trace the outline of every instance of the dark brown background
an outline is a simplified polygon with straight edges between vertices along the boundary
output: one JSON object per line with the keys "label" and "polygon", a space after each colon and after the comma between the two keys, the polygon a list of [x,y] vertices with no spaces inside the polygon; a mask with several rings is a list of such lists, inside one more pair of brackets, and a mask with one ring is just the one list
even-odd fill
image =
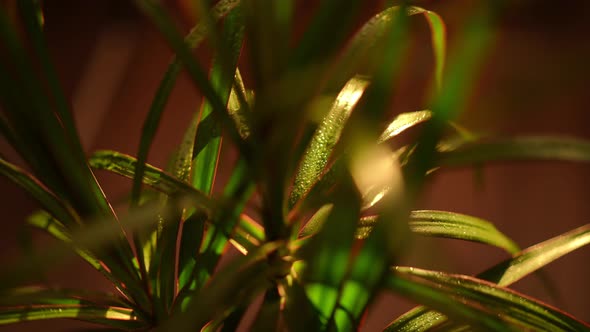
{"label": "dark brown background", "polygon": [[[495,41],[490,50],[461,120],[469,129],[499,135],[534,134],[556,134],[590,138],[588,107],[590,103],[590,1],[549,1],[515,0],[499,21]],[[46,28],[50,46],[64,86],[73,103],[79,128],[88,152],[108,148],[135,155],[143,119],[170,56],[169,50],[152,26],[127,2],[116,0],[86,1],[46,1]],[[577,164],[545,162],[504,164],[484,167],[484,185],[475,185],[473,170],[461,169],[444,171],[434,178],[418,208],[440,209],[471,214],[490,220],[524,247],[590,222],[590,165]],[[546,270],[561,294],[562,302],[557,304],[549,298],[537,278],[531,277],[516,284],[515,289],[558,305],[581,319],[590,321],[589,269],[590,249],[584,248],[548,266]],[[463,273],[474,274],[506,257],[499,250],[479,245],[453,241],[423,239],[416,243],[405,263]],[[430,53],[426,23],[415,18],[413,50],[406,64],[401,85],[395,99],[395,113],[421,109],[430,79],[432,57]],[[164,115],[149,161],[162,168],[174,147],[178,144],[184,128],[201,99],[187,77],[181,76]],[[17,235],[25,217],[35,209],[35,204],[18,188],[1,177],[0,194],[4,198],[0,263],[20,258]],[[82,263],[73,261],[50,273],[49,278],[61,286],[111,290],[107,281]],[[447,23],[451,45],[474,1],[464,0],[433,1],[417,2],[441,14]],[[370,312],[364,331],[376,331],[411,305],[385,293]],[[0,331],[26,331],[30,330],[61,331],[86,325],[70,321],[28,323],[20,327],[1,327]],[[123,201],[129,186],[128,180],[100,173],[99,177],[107,192],[117,201]],[[189,26],[191,15],[183,14],[184,2],[170,2],[181,25]],[[304,23],[316,1],[300,1],[300,26]],[[380,1],[367,1],[367,17],[379,6]],[[16,157],[2,141],[1,150],[12,160]],[[36,240],[40,246],[49,242],[45,237],[37,235]],[[208,55],[200,54],[204,62]]]}

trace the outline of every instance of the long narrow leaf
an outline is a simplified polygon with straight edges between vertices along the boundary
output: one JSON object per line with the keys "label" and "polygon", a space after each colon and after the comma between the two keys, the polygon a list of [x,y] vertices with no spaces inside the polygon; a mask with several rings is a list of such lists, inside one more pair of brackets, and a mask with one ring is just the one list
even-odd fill
{"label": "long narrow leaf", "polygon": [[[169,195],[176,193],[182,193],[193,196],[199,203],[200,207],[210,210],[214,208],[214,204],[207,196],[195,189],[187,183],[181,181],[159,169],[150,165],[146,164],[146,170],[143,177],[143,182],[151,187]],[[129,178],[133,178],[137,160],[129,155],[110,150],[96,151],[89,159],[89,163],[93,168],[106,170]]]}
{"label": "long narrow leaf", "polygon": [[[164,76],[156,93],[148,114],[144,122],[138,153],[138,163],[136,167],[132,194],[136,201],[139,199],[144,168],[148,153],[159,124],[161,115],[164,109],[175,82],[183,67],[183,63],[179,57],[175,57],[169,66]],[[204,40],[207,33],[207,24],[199,23],[193,28],[185,38],[185,42],[189,45],[190,48],[195,48]],[[237,6],[241,0],[222,0],[213,8],[211,16],[215,19],[221,19]]]}
{"label": "long narrow leaf", "polygon": [[[458,303],[467,304],[476,308],[481,308],[485,311],[478,314],[476,318],[481,320],[499,317],[515,328],[522,329],[568,331],[590,331],[589,325],[574,318],[567,314],[547,305],[513,291],[483,280],[461,275],[456,275],[413,268],[401,268],[397,268],[391,280],[402,279],[415,283],[426,285],[433,282],[434,287],[445,291],[446,295],[451,301],[448,306],[436,306],[435,308],[443,312],[448,311]],[[400,290],[396,286],[395,290]]]}
{"label": "long narrow leaf", "polygon": [[42,24],[43,14],[40,0],[26,0],[24,1],[18,1],[18,3],[22,18],[37,53],[41,62],[43,73],[48,83],[49,88],[55,104],[55,108],[58,115],[70,142],[77,145],[78,150],[82,150],[80,141],[70,109],[69,104],[63,91],[56,71],[54,66],[51,62],[50,54],[44,37]]}
{"label": "long narrow leaf", "polygon": [[[517,245],[505,235],[496,229],[492,223],[478,218],[462,214],[443,211],[425,210],[417,210],[410,213],[410,221],[409,225],[412,232],[426,236],[441,237],[478,242],[498,247],[505,250],[511,254],[515,254],[520,251]],[[370,233],[376,222],[376,217],[366,217],[361,219],[357,231],[357,238],[363,239],[367,237]]]}
{"label": "long narrow leaf", "polygon": [[132,309],[121,307],[115,307],[91,305],[45,305],[25,304],[27,305],[13,307],[6,309],[0,308],[0,324],[12,324],[27,321],[50,319],[65,318],[94,322],[98,322],[102,324],[124,329],[135,329],[145,327],[145,323],[138,320],[137,316]]}
{"label": "long narrow leaf", "polygon": [[[195,188],[207,194],[211,193],[214,183],[221,145],[220,127],[217,123],[207,127],[199,125],[196,138],[193,135],[193,146],[198,147],[195,151],[191,149],[192,171],[192,183]],[[211,80],[216,90],[224,102],[227,104],[232,87],[243,40],[244,28],[241,19],[241,12],[238,8],[228,15],[224,23],[223,38],[230,46],[230,53],[224,56],[231,62],[225,64],[231,68],[224,68],[218,59],[219,54],[214,62],[211,72]],[[183,289],[188,283],[190,279],[188,275],[194,268],[193,260],[199,253],[201,241],[195,241],[195,236],[202,237],[199,224],[189,224],[185,223],[180,244],[180,257],[193,257],[193,259],[179,261],[179,289]],[[204,102],[200,114],[200,125],[208,117],[212,117],[212,108],[210,102]],[[212,225],[207,234],[205,241],[216,241],[208,238],[212,234],[216,234],[216,226]]]}
{"label": "long narrow leaf", "polygon": [[556,137],[522,137],[518,138],[506,139],[491,141],[475,142],[470,144],[466,144],[450,151],[440,153],[439,158],[439,164],[443,166],[454,166],[477,165],[484,163],[508,161],[545,160],[550,160],[580,162],[590,162],[590,142],[585,140]]}
{"label": "long narrow leaf", "polygon": [[[495,266],[478,275],[478,278],[494,282],[501,286],[507,286],[530,274],[557,259],[577,249],[590,243],[590,237],[589,233],[590,226],[586,225],[528,248],[524,250],[514,257]],[[404,326],[412,326],[418,328],[418,330],[424,330],[445,321],[446,317],[440,313],[428,309],[424,307],[418,307],[400,317],[389,325],[388,331],[398,331]]]}
{"label": "long narrow leaf", "polygon": [[79,225],[80,223],[79,217],[72,208],[58,198],[46,188],[36,179],[32,176],[26,173],[25,171],[1,158],[0,159],[0,173],[18,185],[22,188],[45,208],[57,219],[62,221],[70,226]]}
{"label": "long narrow leaf", "polygon": [[327,164],[333,150],[340,137],[342,131],[352,111],[362,96],[368,85],[367,81],[359,77],[355,77],[350,80],[339,93],[330,110],[316,131],[308,147],[305,152],[294,181],[293,188],[289,200],[291,207],[303,196],[307,193],[323,172]]}

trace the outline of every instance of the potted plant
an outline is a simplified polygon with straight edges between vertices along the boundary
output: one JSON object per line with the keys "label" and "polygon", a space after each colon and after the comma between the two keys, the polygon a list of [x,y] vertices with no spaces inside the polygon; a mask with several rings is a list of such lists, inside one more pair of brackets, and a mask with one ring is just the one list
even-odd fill
{"label": "potted plant", "polygon": [[[38,319],[73,318],[121,330],[195,331],[236,330],[248,311],[253,312],[250,330],[354,330],[360,327],[368,307],[381,291],[394,292],[424,305],[392,321],[386,331],[408,331],[433,329],[536,330],[590,330],[589,325],[558,309],[509,289],[509,285],[590,241],[587,225],[523,250],[486,220],[447,211],[415,210],[416,201],[429,177],[441,168],[506,160],[549,159],[587,162],[590,158],[590,142],[560,138],[478,139],[453,124],[481,57],[499,4],[491,3],[478,10],[465,30],[453,58],[445,70],[446,40],[443,19],[430,10],[405,4],[385,8],[356,31],[352,24],[361,1],[324,1],[299,40],[292,42],[293,1],[220,0],[213,6],[196,1],[200,21],[183,40],[164,7],[154,0],[136,0],[136,5],[152,20],[175,53],[145,120],[137,158],[114,151],[97,151],[88,158],[83,151],[69,108],[49,57],[43,34],[42,7],[37,0],[18,1],[18,15],[27,39],[19,38],[19,31],[4,10],[0,15],[0,30],[3,51],[0,83],[1,133],[27,164],[28,171],[0,158],[0,172],[38,201],[42,210],[28,218],[28,223],[59,239],[60,243],[2,270],[0,323],[9,324]],[[506,250],[511,258],[473,277],[398,265],[413,234],[479,242]],[[390,95],[407,41],[408,21],[420,16],[428,21],[434,55],[433,92],[427,109],[390,116]],[[169,169],[163,170],[145,163],[166,102],[177,77],[184,68],[206,99],[188,127]],[[114,284],[116,294],[21,284],[21,277],[49,267],[75,253]],[[98,168],[133,179],[129,212],[121,216],[114,212],[93,173]],[[206,39],[213,49],[215,59],[207,72],[195,59],[190,51]],[[235,165],[219,164],[221,137],[230,142],[238,157]],[[391,143],[403,130],[420,125],[422,131],[415,140],[395,148]],[[245,84],[237,65],[246,42],[252,83]],[[241,255],[219,264],[228,246],[236,247]],[[215,184],[218,171],[228,175],[223,185]],[[252,202],[252,212],[245,212],[246,203]],[[214,185],[223,187],[219,194],[212,191]]]}

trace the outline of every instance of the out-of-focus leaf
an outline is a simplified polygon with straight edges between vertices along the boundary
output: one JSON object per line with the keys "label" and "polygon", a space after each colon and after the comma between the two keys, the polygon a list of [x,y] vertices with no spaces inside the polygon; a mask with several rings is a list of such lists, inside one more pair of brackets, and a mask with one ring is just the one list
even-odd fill
{"label": "out-of-focus leaf", "polygon": [[325,326],[329,325],[331,317],[338,303],[341,286],[346,276],[351,258],[355,230],[360,211],[360,199],[352,181],[349,177],[343,184],[335,198],[333,207],[320,231],[308,241],[304,245],[299,251],[305,262],[305,266],[301,275],[301,279],[310,302],[318,313],[321,324]]}
{"label": "out-of-focus leaf", "polygon": [[79,150],[83,150],[80,144],[80,141],[70,109],[67,99],[61,87],[57,73],[52,63],[43,32],[43,14],[40,0],[25,0],[16,2],[18,3],[22,19],[40,61],[42,70],[46,80],[55,105],[55,109],[60,121],[69,140],[72,144],[76,144]]}
{"label": "out-of-focus leaf", "polygon": [[[40,211],[30,216],[27,220],[28,224],[34,227],[44,230],[55,238],[66,243],[72,243],[71,233],[58,221],[44,211]],[[127,286],[122,283],[122,281],[113,276],[111,272],[104,267],[102,262],[91,253],[81,247],[73,248],[76,253],[94,268],[101,273],[115,285],[117,289],[121,292],[128,298],[132,298],[132,294],[135,293],[142,292],[142,289],[135,289],[134,292],[130,293],[127,288],[132,288],[137,286],[132,283]]]}
{"label": "out-of-focus leaf", "polygon": [[[460,320],[467,320],[476,319],[472,323],[480,324],[495,323],[485,327],[496,330],[498,326],[494,320],[502,320],[513,329],[551,330],[560,331],[590,331],[590,326],[557,309],[508,289],[499,286],[493,283],[467,276],[448,274],[443,272],[423,270],[422,269],[397,267],[388,282],[393,291],[402,292],[411,297],[411,291],[401,289],[399,282],[402,280],[406,283],[417,284],[428,287],[443,294],[446,304],[425,303],[433,308]],[[454,311],[455,308],[459,308],[466,305],[474,309],[478,312],[472,317]],[[500,330],[507,330],[503,326]]]}
{"label": "out-of-focus leaf", "polygon": [[[297,67],[301,67],[324,62],[328,57],[336,52],[339,46],[347,36],[354,21],[355,14],[362,2],[357,0],[344,2],[337,0],[329,0],[322,2],[297,48],[292,54],[291,62]],[[340,13],[336,17],[334,13]]]}
{"label": "out-of-focus leaf", "polygon": [[224,268],[209,281],[206,286],[190,297],[184,312],[180,312],[160,327],[160,331],[192,331],[196,329],[200,329],[208,323],[226,315],[231,308],[241,305],[272,286],[272,280],[278,275],[283,275],[288,267],[279,265],[273,266],[269,265],[268,256],[276,252],[283,244],[279,242],[271,242],[263,246],[246,256],[240,256]]}
{"label": "out-of-focus leaf", "polygon": [[[164,76],[156,93],[148,114],[144,122],[138,153],[138,159],[139,163],[136,166],[132,194],[137,203],[139,199],[145,164],[150,147],[158,127],[161,116],[176,80],[183,67],[183,63],[179,57],[175,57],[169,66]],[[204,39],[207,33],[207,24],[199,22],[188,34],[185,38],[185,42],[192,48],[196,48]],[[211,17],[218,20],[226,15],[230,12],[239,4],[240,0],[223,0],[218,2],[212,10]]]}
{"label": "out-of-focus leaf", "polygon": [[365,309],[374,298],[382,282],[384,275],[387,273],[390,260],[386,239],[387,229],[383,226],[366,240],[363,246],[355,257],[354,261],[351,268],[338,293],[337,305],[333,309],[330,320],[330,330],[346,331],[355,329],[359,326],[361,317]]}
{"label": "out-of-focus leaf", "polygon": [[305,237],[316,234],[321,228],[329,216],[332,210],[333,206],[332,204],[326,204],[319,209],[310,219],[299,233],[299,237]]}
{"label": "out-of-focus leaf", "polygon": [[[322,324],[320,320],[320,313],[311,301],[305,291],[304,287],[300,282],[299,278],[294,275],[292,282],[287,283],[285,287],[284,308],[282,312],[285,322],[289,329],[295,331],[317,331],[321,330]],[[300,264],[298,261],[293,264]],[[293,267],[292,271],[296,269]]]}
{"label": "out-of-focus leaf", "polygon": [[[510,239],[505,235],[496,229],[492,223],[478,218],[462,214],[443,211],[425,210],[411,211],[409,227],[411,231],[415,233],[427,236],[442,237],[483,243],[497,247],[505,250],[512,255],[520,251],[519,247]],[[368,236],[375,225],[377,218],[372,216],[361,218],[356,236],[360,239],[364,239]]]}
{"label": "out-of-focus leaf", "polygon": [[[360,65],[365,64],[369,66],[369,72],[379,63],[378,59],[383,50],[380,47],[390,42],[386,38],[388,30],[402,7],[400,6],[393,6],[377,14],[364,24],[362,28],[356,33],[342,53],[336,67],[335,75],[336,77],[335,81],[337,85],[346,77],[350,77],[352,74],[360,72]],[[446,52],[446,29],[443,20],[435,13],[416,6],[408,6],[406,10],[407,15],[415,15],[422,14],[429,24],[431,35],[431,42],[434,55],[434,73],[436,85],[440,87],[445,64]],[[394,42],[393,45],[398,46]]]}
{"label": "out-of-focus leaf", "polygon": [[[234,86],[231,91],[228,101],[228,112],[233,119],[240,135],[242,139],[247,139],[250,135],[250,126],[251,128],[249,110],[254,101],[254,96],[252,91],[246,90],[242,77],[238,68],[236,69]],[[239,94],[245,96],[246,100],[246,108],[240,100]]]}
{"label": "out-of-focus leaf", "polygon": [[281,330],[279,327],[279,319],[281,311],[281,296],[278,292],[276,287],[270,289],[265,293],[264,300],[257,314],[255,319],[250,328],[251,331],[277,331]]}
{"label": "out-of-focus leaf", "polygon": [[385,141],[393,137],[398,135],[404,131],[416,125],[429,120],[432,116],[432,112],[427,110],[404,113],[399,114],[388,126],[378,139],[380,143]]}
{"label": "out-of-focus leaf", "polygon": [[486,3],[478,6],[462,29],[462,33],[458,38],[458,46],[450,62],[441,87],[434,97],[430,108],[433,113],[432,119],[426,123],[424,128],[405,170],[405,176],[410,198],[416,196],[424,184],[425,175],[435,166],[437,154],[436,150],[448,123],[456,118],[462,110],[470,89],[474,86],[473,81],[478,68],[486,54],[485,51],[493,37],[494,31],[491,26],[495,11],[491,9],[492,3]]}
{"label": "out-of-focus leaf", "polygon": [[453,166],[478,165],[483,163],[509,161],[530,160],[551,160],[581,162],[590,162],[590,141],[569,138],[551,137],[522,137],[520,138],[505,139],[485,142],[476,142],[469,144],[464,144],[453,150],[441,152],[438,157],[438,163],[442,166]]}
{"label": "out-of-focus leaf", "polygon": [[336,98],[330,110],[316,131],[308,147],[305,152],[294,180],[293,187],[289,200],[291,206],[295,205],[298,200],[307,193],[323,172],[327,164],[331,154],[352,111],[368,86],[368,82],[364,79],[359,77],[354,77],[345,85]]}
{"label": "out-of-focus leaf", "polygon": [[31,175],[27,174],[25,171],[1,158],[0,159],[0,173],[18,185],[36,200],[56,218],[62,221],[71,227],[78,226],[80,225],[79,217],[72,208],[58,198],[41,184],[40,182]]}

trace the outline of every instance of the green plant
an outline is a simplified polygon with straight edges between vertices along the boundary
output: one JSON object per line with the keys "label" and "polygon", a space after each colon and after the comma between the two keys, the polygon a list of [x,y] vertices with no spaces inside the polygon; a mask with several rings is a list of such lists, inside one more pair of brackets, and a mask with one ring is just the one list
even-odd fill
{"label": "green plant", "polygon": [[[301,40],[291,46],[293,1],[221,0],[210,10],[203,1],[194,3],[202,15],[200,22],[183,41],[157,0],[137,0],[136,5],[152,19],[177,55],[166,73],[146,118],[137,159],[114,151],[99,151],[87,159],[82,149],[69,109],[46,50],[38,0],[18,1],[20,18],[39,67],[37,71],[6,12],[0,12],[0,33],[3,43],[0,83],[2,112],[0,131],[31,169],[30,173],[0,158],[0,171],[34,197],[44,209],[30,217],[28,223],[53,235],[62,243],[8,269],[1,274],[0,323],[6,324],[35,319],[74,318],[125,330],[235,330],[255,297],[264,296],[251,330],[354,330],[378,291],[389,290],[432,308],[418,307],[392,322],[387,330],[463,329],[467,326],[489,330],[590,330],[587,324],[541,302],[512,291],[505,287],[590,241],[588,225],[523,250],[487,221],[454,212],[411,210],[429,174],[445,167],[473,165],[505,160],[544,159],[590,162],[590,142],[546,137],[484,140],[457,129],[453,124],[490,35],[490,26],[497,4],[481,10],[468,27],[448,69],[443,71],[446,51],[445,28],[441,18],[433,12],[407,5],[390,7],[374,17],[348,40],[360,1],[323,1]],[[389,98],[407,41],[408,17],[422,14],[429,23],[436,62],[434,72],[435,90],[428,110],[400,114],[387,124]],[[475,277],[397,266],[412,233],[480,242],[506,250],[513,257]],[[145,163],[161,114],[177,75],[184,67],[206,99],[190,124],[170,169],[164,171]],[[68,257],[74,251],[116,285],[118,295],[20,285],[20,278]],[[133,179],[130,213],[118,220],[91,169],[104,169]],[[245,87],[237,68],[245,34],[250,45],[253,87]],[[194,59],[190,50],[207,38],[216,55],[208,75]],[[394,151],[388,142],[405,130],[420,124],[424,127],[417,140]],[[230,140],[240,157],[235,165],[218,165],[222,134]],[[237,247],[244,254],[215,271],[227,245]],[[218,166],[229,175],[221,195],[211,194]],[[243,211],[255,192],[260,198],[257,221]],[[332,13],[344,13],[335,20]]]}

